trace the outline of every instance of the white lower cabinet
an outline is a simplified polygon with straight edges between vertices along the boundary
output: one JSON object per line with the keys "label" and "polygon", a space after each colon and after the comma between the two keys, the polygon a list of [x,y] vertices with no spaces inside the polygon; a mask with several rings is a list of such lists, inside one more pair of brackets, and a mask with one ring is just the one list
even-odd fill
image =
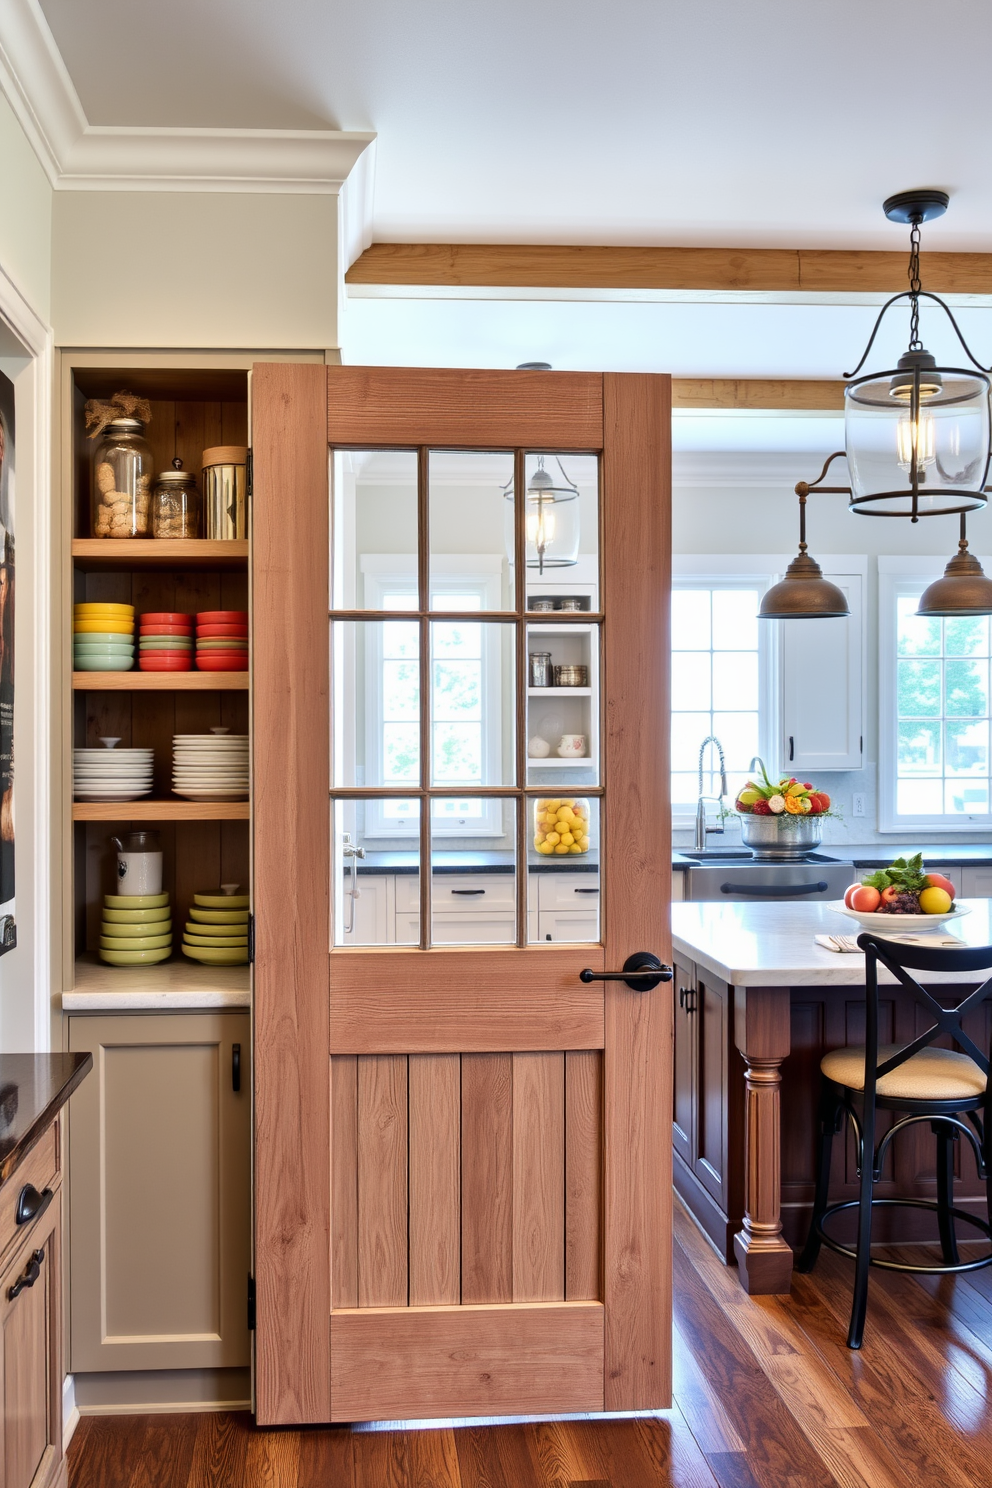
{"label": "white lower cabinet", "polygon": [[[437,874],[432,885],[433,941],[442,944],[511,944],[515,941],[516,883],[514,874]],[[599,939],[599,874],[572,871],[532,874],[528,886],[528,936],[529,940],[595,941]],[[417,874],[359,874],[352,932],[346,932],[346,945],[417,945],[420,935],[420,880]],[[346,926],[350,923],[346,904]]]}
{"label": "white lower cabinet", "polygon": [[992,898],[992,867],[962,867],[955,869],[949,869],[947,875],[955,884],[961,898]]}
{"label": "white lower cabinet", "polygon": [[250,1268],[250,1109],[251,1105],[250,1022],[248,1011],[72,1015],[69,1020],[69,1050],[92,1052],[95,1067],[74,1096],[69,1121],[70,1305],[69,1369],[76,1372],[237,1367],[250,1363],[246,1286]]}
{"label": "white lower cabinet", "polygon": [[599,940],[598,916],[594,913],[578,913],[566,911],[541,911],[538,916],[538,939],[544,941],[583,942],[594,942]]}

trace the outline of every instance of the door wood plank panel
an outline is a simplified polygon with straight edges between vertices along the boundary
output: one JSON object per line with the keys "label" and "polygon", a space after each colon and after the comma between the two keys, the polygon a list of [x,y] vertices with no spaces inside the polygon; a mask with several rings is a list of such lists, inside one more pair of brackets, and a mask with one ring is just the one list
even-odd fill
{"label": "door wood plank panel", "polygon": [[408,1098],[407,1059],[402,1055],[361,1056],[358,1062],[358,1291],[360,1308],[405,1306],[408,1300]]}
{"label": "door wood plank panel", "polygon": [[512,1240],[513,1130],[512,1057],[508,1054],[468,1054],[462,1057],[462,1303],[506,1303],[512,1300]]}
{"label": "door wood plank panel", "polygon": [[602,1055],[593,1051],[569,1051],[565,1056],[565,1298],[570,1301],[597,1300],[601,1297],[602,1132]]}
{"label": "door wood plank panel", "polygon": [[593,1411],[603,1410],[603,1307],[596,1303],[561,1303],[493,1307],[463,1306],[458,1308],[336,1311],[331,1318],[333,1420],[406,1419],[454,1416]]}
{"label": "door wood plank panel", "polygon": [[255,1110],[256,1404],[259,1425],[322,1422],[330,1417],[329,1132],[327,958],[330,872],[327,797],[329,746],[329,643],[327,619],[328,461],[325,429],[326,369],[316,364],[256,364],[253,373],[253,480],[252,582],[255,613],[273,620],[255,628],[253,656],[254,899],[256,905],[254,983]]}
{"label": "door wood plank panel", "polygon": [[512,1073],[513,1097],[513,1243],[512,1281],[514,1302],[564,1301],[564,1193],[565,1189],[564,1058],[563,1053],[514,1053]]}
{"label": "door wood plank panel", "polygon": [[[600,374],[448,369],[419,369],[415,377],[403,368],[337,366],[326,368],[328,393],[327,436],[328,444],[360,447],[429,445],[435,447],[512,448],[516,446],[596,451],[602,447],[602,378]],[[373,428],[368,409],[376,408]]]}
{"label": "door wood plank panel", "polygon": [[[608,797],[603,826],[606,899],[606,964],[614,970],[634,951],[650,950],[670,964],[670,858],[664,850],[670,818],[668,741],[671,476],[669,378],[608,373],[604,378],[606,530],[611,534],[603,553],[606,717],[604,766]],[[604,1301],[606,1305],[606,1409],[666,1408],[671,1400],[671,1221],[672,997],[668,984],[642,994],[619,982],[605,984],[605,1078]],[[635,583],[625,555],[642,554]],[[658,830],[645,835],[644,821],[654,821]],[[623,784],[609,795],[610,780]]]}
{"label": "door wood plank panel", "polygon": [[358,1062],[356,1056],[334,1055],[330,1062],[331,1097],[331,1307],[358,1307]]}
{"label": "door wood plank panel", "polygon": [[460,1300],[461,1062],[457,1054],[441,1055],[412,1055],[409,1059],[409,1259],[410,1275],[409,1298],[411,1306],[457,1304]]}
{"label": "door wood plank panel", "polygon": [[[583,948],[535,946],[478,950],[456,948],[419,951],[336,951],[331,960],[330,1037],[334,1053],[387,1053],[400,1048],[409,1053],[531,1051],[558,1049],[602,1049],[604,1037],[603,995],[600,984],[581,984],[578,973],[585,967],[603,968],[603,950],[596,945]],[[527,988],[517,991],[522,972],[526,972]],[[506,998],[506,986],[515,986],[513,999]],[[547,956],[546,969],[537,958]]]}

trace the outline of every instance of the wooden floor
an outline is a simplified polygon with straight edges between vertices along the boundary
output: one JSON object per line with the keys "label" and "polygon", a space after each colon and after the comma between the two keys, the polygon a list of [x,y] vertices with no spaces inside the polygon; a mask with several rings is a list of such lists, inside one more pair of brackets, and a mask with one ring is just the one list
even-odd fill
{"label": "wooden floor", "polygon": [[795,1276],[791,1298],[748,1298],[711,1252],[685,1214],[677,1210],[675,1258],[675,1408],[640,1418],[573,1418],[551,1422],[445,1424],[443,1429],[363,1428],[257,1431],[246,1414],[84,1418],[70,1447],[70,1488],[445,1488],[762,1488],[992,1488],[992,1270],[942,1279],[873,1272],[865,1347],[854,1355],[844,1345],[850,1294],[850,1265],[825,1251],[812,1277]]}

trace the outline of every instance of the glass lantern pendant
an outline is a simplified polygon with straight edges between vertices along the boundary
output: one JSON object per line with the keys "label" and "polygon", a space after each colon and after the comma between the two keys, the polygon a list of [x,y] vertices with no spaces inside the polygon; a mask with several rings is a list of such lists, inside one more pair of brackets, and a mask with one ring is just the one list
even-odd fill
{"label": "glass lantern pendant", "polygon": [[[580,532],[579,515],[579,490],[566,474],[559,459],[555,458],[561,478],[559,483],[545,467],[545,455],[538,455],[536,468],[527,482],[524,501],[525,559],[527,568],[536,570],[542,575],[546,570],[576,565],[578,560]],[[513,558],[514,546],[512,491],[506,491],[506,497],[510,505],[507,511],[506,537],[508,554]]]}
{"label": "glass lantern pendant", "polygon": [[[921,190],[890,197],[883,205],[888,219],[910,224],[909,289],[891,298],[881,309],[866,350],[854,372],[845,375],[845,449],[850,475],[850,510],[861,514],[908,518],[914,523],[922,516],[961,514],[985,507],[990,455],[989,376],[972,355],[948,306],[940,298],[921,289],[919,260],[920,224],[943,214],[949,201],[946,192]],[[902,299],[910,302],[910,341],[896,368],[859,376],[887,310]],[[971,368],[939,367],[918,336],[920,298],[934,302],[946,312]]]}

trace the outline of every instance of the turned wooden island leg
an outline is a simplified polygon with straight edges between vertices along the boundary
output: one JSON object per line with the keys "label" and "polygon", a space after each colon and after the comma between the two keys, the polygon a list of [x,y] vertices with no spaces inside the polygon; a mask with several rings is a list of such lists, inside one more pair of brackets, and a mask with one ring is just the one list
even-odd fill
{"label": "turned wooden island leg", "polygon": [[790,995],[788,987],[739,987],[735,988],[735,1041],[746,1065],[745,1176],[745,1210],[742,1228],[733,1239],[743,1289],[752,1294],[780,1294],[790,1292],[794,1256],[781,1231],[781,1119],[780,1115],[781,1063],[790,1051]]}

